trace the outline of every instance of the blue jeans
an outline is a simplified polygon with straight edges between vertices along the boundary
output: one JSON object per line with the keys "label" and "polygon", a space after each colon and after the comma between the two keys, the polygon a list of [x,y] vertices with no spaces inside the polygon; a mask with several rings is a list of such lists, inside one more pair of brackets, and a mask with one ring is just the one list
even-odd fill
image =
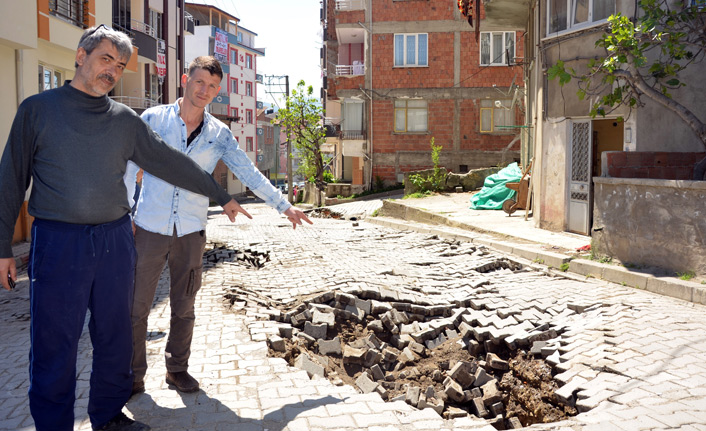
{"label": "blue jeans", "polygon": [[101,225],[80,225],[36,219],[33,224],[29,269],[30,283],[31,331],[29,403],[37,431],[50,430],[73,430],[78,342],[82,332],[87,310],[91,311],[89,328],[93,349],[93,357],[88,408],[88,414],[94,427],[102,426],[120,412],[130,396],[133,377],[131,370],[132,336],[130,316],[134,289],[135,250],[130,219],[127,215],[121,219]]}

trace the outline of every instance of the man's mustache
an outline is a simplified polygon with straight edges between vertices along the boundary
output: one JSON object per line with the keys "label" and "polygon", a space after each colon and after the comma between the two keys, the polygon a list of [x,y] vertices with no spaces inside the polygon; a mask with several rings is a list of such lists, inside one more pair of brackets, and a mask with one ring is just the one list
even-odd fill
{"label": "man's mustache", "polygon": [[98,77],[98,79],[106,79],[109,83],[114,84],[115,82],[115,80],[111,75],[107,74],[100,74]]}

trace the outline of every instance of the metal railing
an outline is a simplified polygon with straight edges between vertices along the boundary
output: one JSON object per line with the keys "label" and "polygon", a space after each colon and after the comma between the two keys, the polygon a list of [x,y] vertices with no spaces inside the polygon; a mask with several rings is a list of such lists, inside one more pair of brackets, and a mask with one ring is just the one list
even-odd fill
{"label": "metal railing", "polygon": [[365,0],[336,0],[335,7],[337,11],[361,10],[365,10]]}
{"label": "metal railing", "polygon": [[350,75],[355,76],[360,75],[364,75],[365,68],[364,64],[359,64],[355,65],[336,65],[336,76]]}
{"label": "metal railing", "polygon": [[140,21],[131,18],[130,27],[131,25],[131,30],[138,31],[142,33],[146,34],[156,39],[157,39],[157,33],[155,28],[150,25]]}
{"label": "metal railing", "polygon": [[113,96],[110,98],[117,102],[121,103],[133,109],[145,109],[156,106],[160,104],[159,102],[149,98],[136,97],[130,96]]}
{"label": "metal railing", "polygon": [[81,28],[86,28],[87,16],[88,11],[84,4],[84,0],[49,0],[49,8],[50,14],[62,18]]}
{"label": "metal railing", "polygon": [[366,131],[364,130],[341,130],[340,135],[341,135],[341,139],[346,140],[365,140],[366,138]]}

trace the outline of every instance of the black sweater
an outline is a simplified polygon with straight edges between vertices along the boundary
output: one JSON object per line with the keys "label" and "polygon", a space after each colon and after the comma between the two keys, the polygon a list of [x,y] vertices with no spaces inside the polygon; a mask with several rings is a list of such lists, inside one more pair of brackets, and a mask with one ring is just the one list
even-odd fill
{"label": "black sweater", "polygon": [[190,158],[165,144],[131,109],[104,96],[93,97],[67,84],[60,88],[43,92],[28,98],[21,104],[15,117],[0,164],[0,258],[12,257],[11,242],[16,220],[28,186],[33,179],[28,211],[35,218],[78,224],[96,225],[117,220],[130,211],[123,179],[127,161],[131,160],[152,174],[168,182],[193,192],[205,195],[223,206],[232,198]]}

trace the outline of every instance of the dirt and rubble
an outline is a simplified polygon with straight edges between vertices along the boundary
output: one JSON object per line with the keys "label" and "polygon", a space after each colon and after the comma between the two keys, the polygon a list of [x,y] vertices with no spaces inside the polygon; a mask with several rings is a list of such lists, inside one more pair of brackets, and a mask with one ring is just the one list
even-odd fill
{"label": "dirt and rubble", "polygon": [[[243,286],[231,286],[223,298],[236,310],[249,303],[268,308],[271,319],[280,322],[279,333],[267,339],[270,355],[283,358],[292,366],[305,370],[308,374],[327,378],[336,385],[350,385],[365,393],[376,392],[387,401],[402,400],[420,409],[429,408],[448,419],[472,415],[485,419],[497,429],[514,429],[533,424],[559,421],[578,413],[572,394],[557,396],[558,385],[553,377],[552,356],[558,356],[559,338],[562,328],[521,318],[517,313],[486,309],[472,298],[461,299],[452,303],[438,304],[420,297],[410,297],[385,289],[347,289],[300,298],[292,304],[284,306],[259,295]],[[231,260],[240,255],[238,261],[255,269],[260,267],[251,261],[265,258],[254,250],[228,252],[222,248],[214,253]],[[500,257],[485,269],[490,272],[521,270],[520,264]],[[485,292],[480,284],[477,291]]]}

